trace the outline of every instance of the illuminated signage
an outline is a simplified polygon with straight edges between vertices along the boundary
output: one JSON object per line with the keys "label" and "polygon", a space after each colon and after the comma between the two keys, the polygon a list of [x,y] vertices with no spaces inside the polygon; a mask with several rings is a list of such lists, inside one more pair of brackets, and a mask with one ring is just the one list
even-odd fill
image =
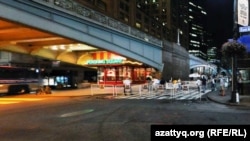
{"label": "illuminated signage", "polygon": [[89,60],[88,59],[87,64],[91,65],[96,64],[94,65],[99,64],[122,64],[123,60],[124,59],[108,59],[106,60]]}

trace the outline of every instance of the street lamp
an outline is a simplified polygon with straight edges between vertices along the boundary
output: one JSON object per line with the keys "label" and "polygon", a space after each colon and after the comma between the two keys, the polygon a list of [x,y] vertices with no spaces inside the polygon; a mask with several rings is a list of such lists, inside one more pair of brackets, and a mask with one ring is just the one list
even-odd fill
{"label": "street lamp", "polygon": [[244,57],[244,56],[246,52],[246,47],[242,44],[234,40],[235,41],[229,41],[223,44],[222,47],[222,52],[225,57],[230,57],[232,60],[232,89],[231,102],[238,102],[236,98],[237,98],[237,72],[236,74],[237,68],[237,57]]}
{"label": "street lamp", "polygon": [[184,34],[183,33],[178,27],[177,32],[177,44],[180,45],[181,45],[180,42],[180,35]]}
{"label": "street lamp", "polygon": [[[240,15],[241,17],[241,13],[239,13],[238,12],[238,0],[234,0],[234,4],[233,6],[234,12],[234,16],[233,23],[234,21],[233,32],[233,40],[232,42],[225,45],[224,43],[225,49],[226,54],[230,54],[230,56],[232,60],[232,89],[231,102],[236,103],[234,102],[238,102],[237,95],[238,94],[237,89],[237,57],[242,54],[244,53],[244,46],[241,44],[237,43],[238,33],[238,18],[241,18],[237,16]],[[244,17],[244,23],[248,23],[248,10],[248,6],[244,5],[244,7],[247,7],[247,9],[240,9],[244,11],[242,13],[247,13],[246,15],[247,17]],[[247,1],[247,5],[249,5],[248,0]],[[235,51],[230,51],[230,50],[234,50]],[[243,2],[242,0],[241,2]],[[229,51],[231,52],[228,52]]]}

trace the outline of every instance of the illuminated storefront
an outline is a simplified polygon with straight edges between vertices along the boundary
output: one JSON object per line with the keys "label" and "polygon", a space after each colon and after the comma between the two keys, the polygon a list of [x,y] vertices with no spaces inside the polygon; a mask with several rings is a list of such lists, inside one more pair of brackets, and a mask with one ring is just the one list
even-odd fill
{"label": "illuminated storefront", "polygon": [[136,84],[145,83],[147,75],[151,75],[155,70],[152,68],[146,66],[139,62],[128,60],[128,59],[118,55],[109,52],[103,51],[99,51],[101,52],[95,52],[91,53],[91,59],[86,60],[86,65],[91,66],[97,67],[97,75],[98,81],[96,81],[100,84],[122,84],[124,79],[128,77],[131,79],[133,84]]}

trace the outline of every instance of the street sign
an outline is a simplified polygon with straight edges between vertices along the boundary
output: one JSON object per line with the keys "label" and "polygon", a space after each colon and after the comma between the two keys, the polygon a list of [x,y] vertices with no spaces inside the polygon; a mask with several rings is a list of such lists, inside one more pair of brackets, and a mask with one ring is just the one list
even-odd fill
{"label": "street sign", "polygon": [[238,18],[238,24],[244,26],[248,26],[249,20],[249,13],[248,0],[238,0],[238,8],[237,6],[238,12],[237,10],[238,16],[237,14]]}
{"label": "street sign", "polygon": [[244,27],[239,27],[239,32],[242,32],[240,33],[245,32],[250,32],[250,26],[242,26]]}

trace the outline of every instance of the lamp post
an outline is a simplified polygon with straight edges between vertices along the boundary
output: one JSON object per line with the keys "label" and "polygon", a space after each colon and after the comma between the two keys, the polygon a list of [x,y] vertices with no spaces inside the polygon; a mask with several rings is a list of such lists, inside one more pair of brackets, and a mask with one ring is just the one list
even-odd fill
{"label": "lamp post", "polygon": [[[232,63],[232,88],[231,101],[232,103],[236,103],[237,101],[236,97],[237,89],[237,71],[236,73],[237,69],[237,63],[236,65],[237,60],[236,56],[234,53],[231,57]],[[233,23],[234,21],[233,30],[233,40],[236,41],[238,37],[238,33],[237,29],[238,31],[237,15],[238,11],[237,13],[237,6],[238,0],[234,0],[234,18]]]}
{"label": "lamp post", "polygon": [[237,102],[236,95],[238,93],[237,86],[237,59],[236,55],[233,55],[232,58],[232,88],[231,101],[232,103],[236,103]]}
{"label": "lamp post", "polygon": [[[248,0],[246,1],[241,0],[240,3],[241,7],[240,11],[242,12],[238,13],[238,5],[239,0],[234,0],[234,4],[233,6],[234,12],[234,16],[233,23],[234,21],[233,30],[233,44],[234,44],[232,49],[235,51],[231,52],[232,66],[232,89],[231,102],[235,103],[239,102],[237,98],[238,91],[237,88],[237,57],[244,52],[244,46],[241,44],[237,43],[238,33],[238,28],[239,28],[238,24],[242,24],[240,25],[246,26],[245,24],[247,23],[248,25],[248,10],[249,4]],[[241,18],[241,21],[238,23],[238,18]],[[242,20],[242,14],[244,18]],[[242,5],[244,5],[243,9],[242,6]],[[246,4],[247,1],[247,6]],[[241,22],[244,21],[243,23]],[[241,50],[238,50],[239,49]],[[237,50],[239,51],[236,51]]]}
{"label": "lamp post", "polygon": [[237,40],[238,36],[238,31],[237,16],[237,12],[238,14],[237,10],[237,6],[238,0],[234,0],[233,11],[234,15],[233,16],[233,24],[234,22],[233,27],[233,40]]}
{"label": "lamp post", "polygon": [[180,43],[180,35],[182,35],[182,32],[178,27],[177,32],[177,43],[180,47],[181,44]]}

